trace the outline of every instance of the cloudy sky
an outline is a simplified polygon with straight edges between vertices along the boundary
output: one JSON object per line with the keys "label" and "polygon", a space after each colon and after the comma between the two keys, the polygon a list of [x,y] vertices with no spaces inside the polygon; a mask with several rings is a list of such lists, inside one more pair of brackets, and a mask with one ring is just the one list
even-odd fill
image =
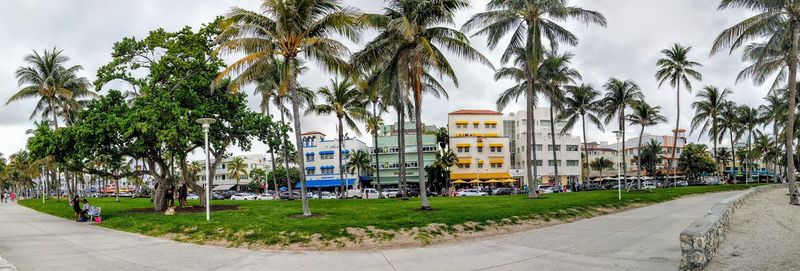
{"label": "cloudy sky", "polygon": [[[674,127],[676,102],[675,91],[667,86],[658,88],[654,75],[660,51],[676,42],[693,47],[691,58],[703,64],[704,81],[695,83],[696,88],[706,85],[732,88],[734,102],[756,106],[760,104],[768,89],[746,83],[735,85],[736,73],[743,68],[739,52],[709,56],[710,46],[719,31],[749,16],[744,10],[717,11],[718,0],[572,0],[571,4],[602,12],[608,20],[607,28],[568,22],[564,25],[581,39],[579,46],[565,49],[575,54],[574,65],[583,75],[584,82],[599,88],[611,77],[634,80],[640,84],[649,103],[660,106],[671,122],[647,129],[649,133],[666,134]],[[128,1],[91,0],[81,1],[5,0],[0,3],[0,38],[0,61],[0,101],[6,101],[18,88],[13,72],[23,64],[22,58],[34,50],[56,47],[63,49],[71,59],[70,64],[81,64],[85,69],[83,75],[94,81],[96,69],[109,61],[112,44],[127,36],[144,37],[151,29],[162,28],[176,30],[186,25],[196,27],[235,6],[257,10],[261,1],[179,0],[164,1],[150,0]],[[450,101],[425,98],[422,121],[442,126],[446,125],[446,114],[457,109],[493,109],[497,94],[512,82],[494,82],[490,68],[457,60],[452,60],[460,81],[459,87],[446,83],[450,96]],[[0,106],[0,152],[7,155],[24,148],[27,137],[25,131],[33,126],[29,117],[34,105],[34,100]],[[311,117],[303,118],[304,130],[318,130],[330,135],[336,134],[330,117]],[[327,84],[332,75],[313,70],[300,79],[302,84],[314,88]],[[683,92],[681,96],[681,127],[687,127],[691,117],[690,105],[694,95]],[[484,37],[473,37],[473,45],[486,55],[500,68],[499,51],[486,48]],[[358,0],[343,2],[367,12],[379,12],[382,2],[375,0]],[[473,14],[484,10],[487,0],[474,0],[471,9],[457,13],[457,27]],[[613,140],[612,133],[593,129],[588,132],[590,140]],[[521,105],[512,105],[504,113],[518,110]],[[256,146],[252,152],[263,152],[263,146]],[[250,104],[254,110],[258,101],[252,98]],[[393,116],[386,116],[388,124],[393,121]],[[352,50],[358,50],[360,45],[353,45]]]}

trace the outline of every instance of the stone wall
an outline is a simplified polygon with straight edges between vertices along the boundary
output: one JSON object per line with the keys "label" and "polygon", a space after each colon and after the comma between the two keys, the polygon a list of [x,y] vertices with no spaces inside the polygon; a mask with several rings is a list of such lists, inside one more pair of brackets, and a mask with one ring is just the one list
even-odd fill
{"label": "stone wall", "polygon": [[784,185],[766,185],[753,188],[717,203],[709,210],[707,215],[695,221],[688,227],[681,232],[680,239],[682,253],[681,257],[680,270],[703,270],[711,260],[727,232],[729,228],[729,221],[731,215],[738,205],[751,196],[759,192],[780,187],[787,187]]}

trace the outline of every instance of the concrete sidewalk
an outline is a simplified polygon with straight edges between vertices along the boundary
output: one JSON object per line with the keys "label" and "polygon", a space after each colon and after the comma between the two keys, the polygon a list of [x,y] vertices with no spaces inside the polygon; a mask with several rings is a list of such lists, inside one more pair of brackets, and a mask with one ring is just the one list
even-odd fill
{"label": "concrete sidewalk", "polygon": [[696,219],[703,216],[713,204],[739,192],[725,192],[684,198],[664,203],[561,225],[473,241],[418,248],[361,252],[309,252],[255,251],[189,244],[110,230],[46,215],[15,204],[0,204],[0,255],[21,270],[582,270],[676,270],[680,260],[679,233]]}

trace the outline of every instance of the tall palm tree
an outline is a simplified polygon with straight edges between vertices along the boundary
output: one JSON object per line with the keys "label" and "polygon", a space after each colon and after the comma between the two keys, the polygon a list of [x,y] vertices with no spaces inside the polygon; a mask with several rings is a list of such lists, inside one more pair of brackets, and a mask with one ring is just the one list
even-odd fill
{"label": "tall palm tree", "polygon": [[740,137],[742,130],[740,123],[737,109],[738,107],[733,101],[728,101],[724,103],[720,112],[719,133],[719,140],[723,139],[726,133],[728,134],[731,146],[732,166],[732,177],[735,178],[738,174],[738,170],[736,166],[736,144]]}
{"label": "tall palm tree", "polygon": [[630,122],[631,125],[637,125],[641,126],[637,148],[637,189],[641,189],[642,154],[642,141],[645,127],[656,125],[667,121],[666,117],[661,114],[661,106],[651,106],[643,100],[641,100],[633,105],[631,114],[627,115],[626,119]]}
{"label": "tall palm tree", "polygon": [[728,161],[730,161],[732,156],[730,149],[726,147],[719,147],[716,151],[716,159],[721,162],[721,163],[723,169],[728,166]]}
{"label": "tall palm tree", "polygon": [[[759,106],[759,116],[763,121],[763,126],[772,125],[772,131],[774,147],[780,151],[779,132],[781,125],[785,122],[788,110],[786,100],[780,95],[774,92],[766,96],[764,99],[767,103]],[[773,170],[774,174],[777,174],[778,170],[778,157],[776,157]]]}
{"label": "tall palm tree", "polygon": [[[719,9],[736,8],[744,8],[754,11],[756,14],[723,31],[716,39],[710,54],[729,48],[731,53],[748,41],[764,39],[770,44],[766,47],[788,52],[780,55],[785,58],[782,64],[769,66],[769,61],[755,61],[765,65],[757,65],[757,70],[765,71],[788,70],[788,106],[791,110],[787,117],[786,127],[795,127],[795,114],[797,90],[797,67],[798,63],[797,52],[800,48],[800,11],[800,1],[796,0],[776,1],[746,0],[722,0]],[[790,204],[800,205],[799,197],[795,178],[795,167],[793,155],[794,129],[785,129],[786,136],[785,141],[787,176],[789,186]],[[785,48],[788,42],[788,50],[782,50],[777,48]]]}
{"label": "tall palm tree", "polygon": [[45,49],[43,55],[34,50],[32,54],[25,56],[24,61],[29,65],[16,70],[18,85],[22,88],[9,98],[6,104],[17,101],[33,98],[38,98],[37,104],[30,117],[32,118],[38,113],[50,113],[55,128],[58,129],[58,114],[65,101],[70,101],[93,94],[89,80],[84,77],[80,77],[76,74],[83,69],[81,65],[65,66],[69,59],[62,51],[54,47],[51,51]]}
{"label": "tall palm tree", "polygon": [[569,84],[575,84],[576,81],[581,79],[580,73],[576,70],[570,67],[569,65],[573,56],[571,53],[557,54],[554,52],[549,52],[539,68],[539,79],[542,89],[542,93],[550,102],[550,133],[554,165],[554,182],[561,183],[558,168],[558,159],[556,146],[555,115],[561,111],[564,94],[563,86]]}
{"label": "tall palm tree", "polygon": [[417,154],[421,204],[421,209],[431,209],[426,192],[422,137],[423,125],[421,116],[422,112],[422,99],[425,94],[430,94],[426,85],[439,83],[428,72],[436,72],[452,80],[458,86],[458,79],[443,50],[467,60],[477,61],[492,68],[491,62],[469,44],[469,39],[462,33],[446,26],[454,24],[455,12],[470,7],[466,0],[388,0],[384,14],[373,14],[366,17],[368,23],[381,31],[355,59],[367,67],[384,66],[386,73],[393,76],[387,77],[391,85],[400,86],[413,96],[414,116],[416,127]]}
{"label": "tall palm tree", "polygon": [[241,191],[240,190],[239,184],[242,176],[247,176],[247,165],[241,157],[235,157],[227,164],[228,174],[236,180],[237,191]]}
{"label": "tall palm tree", "polygon": [[728,88],[721,90],[713,86],[706,86],[696,95],[697,101],[693,102],[691,106],[695,111],[694,116],[691,122],[691,132],[699,128],[699,136],[707,133],[712,140],[713,144],[713,156],[717,165],[717,173],[719,173],[719,161],[716,154],[719,135],[719,131],[717,126],[720,113],[723,109],[728,95],[733,94]]}
{"label": "tall palm tree", "polygon": [[680,129],[680,93],[682,84],[690,93],[692,89],[691,79],[702,81],[702,75],[694,69],[703,65],[699,63],[691,60],[687,56],[693,47],[685,47],[676,43],[671,48],[662,50],[663,58],[659,59],[656,64],[659,68],[655,76],[659,83],[660,88],[666,81],[672,87],[676,89],[676,125],[673,134],[673,141],[670,159],[670,166],[672,170],[673,177],[677,176],[677,163],[673,164],[672,161],[676,161],[675,154],[677,147],[678,130]]}
{"label": "tall palm tree", "polygon": [[372,172],[373,169],[371,163],[370,158],[368,153],[362,150],[358,150],[350,153],[346,166],[347,171],[351,174],[356,174],[355,183],[359,183],[361,178],[362,174],[366,174]]}
{"label": "tall palm tree", "polygon": [[[636,82],[629,80],[623,80],[615,78],[611,78],[603,85],[606,92],[604,97],[601,101],[602,106],[600,111],[606,125],[616,118],[618,125],[618,131],[620,132],[622,141],[621,140],[622,161],[626,161],[625,148],[625,132],[626,128],[625,121],[626,109],[631,108],[644,98],[640,88]],[[623,172],[627,173],[627,162],[622,162]],[[626,174],[623,174],[623,178],[625,178]]]}
{"label": "tall palm tree", "polygon": [[383,125],[382,113],[387,112],[387,106],[390,100],[390,94],[381,77],[379,69],[371,69],[367,72],[362,72],[357,84],[362,94],[366,96],[365,102],[372,108],[372,112],[367,116],[366,125],[366,131],[373,136],[373,145],[375,162],[374,166],[375,170],[375,180],[379,198],[384,198],[382,191],[379,168],[380,169],[378,141],[378,134]]}
{"label": "tall palm tree", "polygon": [[[501,58],[502,63],[507,63],[514,58],[522,72],[520,81],[538,82],[538,68],[545,50],[543,44],[545,39],[549,41],[550,49],[554,50],[558,43],[565,43],[572,46],[577,45],[578,39],[575,35],[557,23],[559,21],[576,20],[580,22],[597,24],[603,26],[607,24],[604,16],[598,12],[587,10],[573,6],[568,6],[566,1],[536,0],[527,1],[513,0],[491,0],[486,7],[487,11],[473,15],[463,26],[462,30],[466,32],[476,30],[475,35],[486,35],[489,48],[494,49],[507,34],[513,32]],[[527,125],[526,142],[527,148],[525,161],[529,190],[528,198],[537,198],[534,189],[536,175],[535,156],[535,148],[531,150],[530,146],[535,146],[534,120],[535,90],[534,84],[528,84],[520,90],[525,93],[526,101],[526,117]]]}
{"label": "tall palm tree", "polygon": [[[601,104],[600,101],[600,92],[594,89],[591,85],[586,84],[582,84],[578,86],[566,86],[567,93],[562,103],[564,107],[559,115],[558,119],[565,119],[566,122],[561,132],[562,134],[573,129],[579,118],[581,122],[583,136],[584,146],[587,146],[586,125],[587,117],[592,124],[602,131],[604,128],[599,118]],[[587,173],[589,172],[588,148],[584,147],[583,164]],[[588,180],[588,173],[584,177],[584,185]]]}
{"label": "tall palm tree", "polygon": [[599,157],[594,160],[590,163],[591,168],[595,170],[600,171],[600,175],[602,178],[603,174],[603,171],[607,169],[612,169],[614,162],[604,157]]}
{"label": "tall palm tree", "polygon": [[322,87],[318,90],[318,94],[322,97],[322,102],[309,109],[313,112],[319,115],[325,115],[332,114],[336,116],[338,123],[337,129],[338,133],[338,151],[340,159],[338,159],[342,195],[342,199],[346,197],[346,183],[344,177],[345,172],[342,161],[344,133],[344,123],[351,130],[360,135],[360,131],[355,120],[366,120],[368,113],[365,109],[365,104],[364,97],[359,89],[355,88],[353,81],[346,79],[342,81],[332,80],[330,85]]}
{"label": "tall palm tree", "polygon": [[745,169],[747,173],[746,177],[746,181],[750,181],[751,173],[752,157],[752,137],[756,126],[760,124],[761,121],[757,109],[746,105],[743,105],[738,108],[738,118],[739,122],[742,127],[748,134],[747,139],[747,154],[748,152],[747,162],[745,165]]}
{"label": "tall palm tree", "polygon": [[[318,62],[325,70],[345,74],[350,67],[341,57],[349,53],[348,48],[334,37],[338,35],[357,42],[359,35],[357,25],[356,10],[348,7],[342,7],[337,0],[263,0],[260,13],[236,7],[232,8],[226,15],[225,28],[219,36],[220,45],[219,52],[225,54],[235,54],[242,53],[246,55],[233,63],[221,73],[215,82],[219,84],[224,79],[233,75],[242,81],[250,81],[258,77],[265,68],[269,67],[270,60],[274,57],[281,57],[287,63],[286,78],[286,85],[292,105],[292,115],[294,119],[294,132],[296,142],[302,142],[301,134],[302,130],[300,116],[301,97],[297,93],[296,79],[298,72],[297,66],[298,60],[303,59]],[[301,195],[303,216],[312,216],[308,206],[307,191],[304,171],[300,169]],[[296,144],[296,153],[299,167],[304,169],[303,144]]]}

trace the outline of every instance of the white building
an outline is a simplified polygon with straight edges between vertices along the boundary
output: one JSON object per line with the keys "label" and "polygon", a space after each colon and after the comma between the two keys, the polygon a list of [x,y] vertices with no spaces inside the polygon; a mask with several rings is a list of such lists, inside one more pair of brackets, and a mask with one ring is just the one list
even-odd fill
{"label": "white building", "polygon": [[[614,163],[619,159],[617,150],[613,148],[606,146],[609,144],[606,142],[590,142],[581,148],[580,150],[588,152],[588,160],[590,164],[597,159],[603,158]],[[616,167],[612,165],[612,168],[605,169],[601,170],[596,170],[590,167],[588,168],[589,172],[589,178],[594,178],[610,176],[616,176]]]}
{"label": "white building", "polygon": [[451,179],[467,181],[478,179],[485,181],[493,179],[498,180],[506,180],[512,178],[509,173],[510,163],[510,145],[509,138],[502,135],[504,131],[502,117],[502,113],[490,110],[458,110],[448,114],[448,127],[450,138],[450,149],[454,151],[458,158],[457,168],[452,169]]}
{"label": "white building", "polygon": [[[581,154],[580,150],[581,140],[578,136],[573,136],[569,130],[562,134],[560,133],[567,122],[558,120],[555,124],[556,136],[554,145],[552,145],[549,108],[536,108],[534,115],[534,129],[536,141],[535,149],[537,173],[543,183],[550,183],[555,176],[555,166],[557,165],[561,184],[566,185],[571,181],[579,181],[581,174]],[[521,169],[525,173],[526,145],[527,130],[526,111],[514,112],[505,117],[505,123],[515,125],[513,129],[506,128],[509,132],[513,130],[515,147],[513,151],[515,159],[514,169]],[[553,149],[556,149],[557,160],[553,158]],[[526,178],[527,174],[522,175]]]}
{"label": "white building", "polygon": [[[661,174],[669,174],[671,169],[670,164],[677,165],[681,152],[687,143],[686,130],[684,129],[679,129],[677,133],[678,137],[677,144],[674,157],[670,156],[672,155],[674,137],[672,133],[668,135],[654,135],[646,133],[643,134],[641,142],[643,147],[652,140],[656,140],[662,148],[663,152],[663,163],[657,167]],[[638,155],[639,151],[638,145],[639,141],[639,137],[637,136],[636,137],[625,139],[625,157],[627,164],[627,175],[636,175],[637,162],[634,158]],[[600,146],[618,150],[622,147],[615,142]],[[634,131],[628,130],[625,135],[630,135],[631,133],[638,135],[638,133]],[[683,174],[679,169],[678,174]]]}
{"label": "white building", "polygon": [[[272,163],[263,154],[248,154],[244,155],[238,155],[226,158],[217,166],[214,177],[212,175],[214,188],[212,190],[220,191],[236,189],[236,179],[233,178],[229,172],[228,165],[235,157],[241,157],[245,162],[248,173],[253,169],[260,168],[268,172],[272,170]],[[194,160],[201,164],[201,170],[198,174],[200,183],[205,183],[206,170],[205,160]],[[242,174],[239,183],[240,188],[243,188],[249,184],[250,180],[248,174]],[[213,164],[215,160],[211,159],[209,163]]]}
{"label": "white building", "polygon": [[326,140],[324,134],[314,131],[302,133],[302,139],[305,161],[305,170],[307,185],[310,188],[335,188],[341,185],[340,173],[341,169],[338,160],[342,159],[342,167],[344,167],[344,178],[347,185],[352,186],[356,181],[356,174],[351,174],[347,173],[346,166],[348,157],[351,152],[362,151],[368,151],[367,145],[363,142],[355,138],[344,138],[341,154],[338,153],[338,139]]}

